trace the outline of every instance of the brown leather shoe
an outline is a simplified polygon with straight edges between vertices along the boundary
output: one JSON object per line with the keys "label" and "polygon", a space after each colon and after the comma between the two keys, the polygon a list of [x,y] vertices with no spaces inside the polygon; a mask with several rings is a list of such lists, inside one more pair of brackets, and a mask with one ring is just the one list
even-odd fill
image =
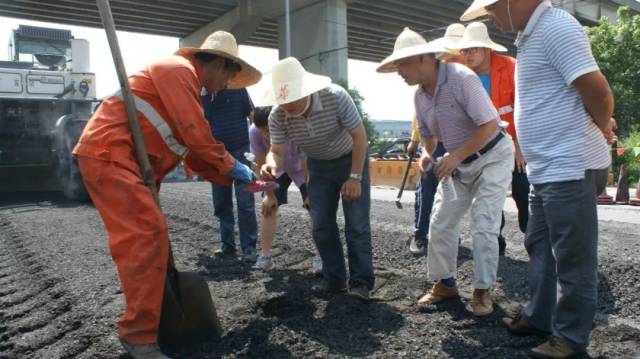
{"label": "brown leather shoe", "polygon": [[473,294],[473,298],[471,303],[471,307],[472,311],[475,316],[485,316],[490,315],[493,311],[493,304],[490,293],[489,289],[474,289]]}
{"label": "brown leather shoe", "polygon": [[452,297],[458,296],[458,289],[456,285],[452,287],[448,287],[439,281],[438,281],[433,285],[432,289],[418,300],[418,306],[426,306],[437,303]]}
{"label": "brown leather shoe", "polygon": [[585,356],[586,351],[574,348],[564,339],[557,337],[551,337],[551,339],[544,343],[532,349],[527,353],[534,358],[549,359],[558,359],[579,358]]}
{"label": "brown leather shoe", "polygon": [[529,324],[526,318],[522,313],[518,313],[518,314],[515,318],[511,318],[507,317],[502,319],[502,321],[506,326],[510,333],[517,336],[542,335],[547,335],[548,333],[541,330],[535,328]]}

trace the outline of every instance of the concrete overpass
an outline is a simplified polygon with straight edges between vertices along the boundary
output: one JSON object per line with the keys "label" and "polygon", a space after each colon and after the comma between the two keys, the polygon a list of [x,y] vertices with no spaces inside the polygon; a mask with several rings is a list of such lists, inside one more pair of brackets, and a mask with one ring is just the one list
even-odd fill
{"label": "concrete overpass", "polygon": [[[379,61],[391,53],[395,39],[404,26],[409,26],[425,35],[428,39],[441,36],[448,24],[455,22],[473,0],[290,0],[291,55],[300,59],[308,70],[326,74],[335,79],[347,79],[347,58],[370,61]],[[215,30],[222,29],[232,32],[241,44],[277,48],[283,58],[285,50],[285,0],[110,0],[117,29],[128,31],[178,37],[182,46],[198,46],[207,34]],[[95,2],[91,0],[3,0],[0,4],[0,16],[92,27],[102,27]],[[633,0],[553,0],[554,4],[573,12],[586,24],[593,24],[602,16],[615,17],[615,11],[619,5],[628,5],[636,12],[640,11],[640,2]],[[501,44],[511,46],[514,37],[493,30],[492,37]]]}

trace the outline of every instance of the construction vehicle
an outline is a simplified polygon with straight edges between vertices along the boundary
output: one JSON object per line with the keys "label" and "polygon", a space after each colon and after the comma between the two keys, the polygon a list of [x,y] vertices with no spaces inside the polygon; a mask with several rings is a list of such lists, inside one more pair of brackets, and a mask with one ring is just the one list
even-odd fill
{"label": "construction vehicle", "polygon": [[0,192],[52,190],[61,190],[67,198],[78,200],[89,200],[76,162],[71,153],[97,101],[96,95],[95,76],[89,69],[89,44],[87,40],[74,38],[69,30],[20,25],[17,29],[13,30],[9,44],[10,61],[0,61]]}

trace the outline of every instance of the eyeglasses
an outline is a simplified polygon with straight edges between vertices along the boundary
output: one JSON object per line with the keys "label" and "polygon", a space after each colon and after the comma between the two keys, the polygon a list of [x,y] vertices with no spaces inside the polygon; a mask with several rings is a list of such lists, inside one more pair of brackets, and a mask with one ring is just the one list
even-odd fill
{"label": "eyeglasses", "polygon": [[227,58],[224,58],[224,68],[229,71],[234,72],[240,72],[242,68],[242,67],[239,63]]}
{"label": "eyeglasses", "polygon": [[473,47],[471,48],[461,49],[460,52],[461,55],[465,56],[469,55],[473,55],[477,53],[479,49],[478,47]]}

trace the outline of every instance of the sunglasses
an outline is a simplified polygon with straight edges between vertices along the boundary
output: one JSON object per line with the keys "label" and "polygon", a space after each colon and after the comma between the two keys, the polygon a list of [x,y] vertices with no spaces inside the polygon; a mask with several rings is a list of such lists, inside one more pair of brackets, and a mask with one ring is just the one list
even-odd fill
{"label": "sunglasses", "polygon": [[224,58],[224,68],[229,71],[234,72],[240,72],[242,68],[242,66],[238,63],[230,59],[226,58]]}
{"label": "sunglasses", "polygon": [[460,50],[460,54],[464,56],[469,55],[473,55],[477,53],[479,49],[480,48],[474,47],[472,48],[462,49]]}

